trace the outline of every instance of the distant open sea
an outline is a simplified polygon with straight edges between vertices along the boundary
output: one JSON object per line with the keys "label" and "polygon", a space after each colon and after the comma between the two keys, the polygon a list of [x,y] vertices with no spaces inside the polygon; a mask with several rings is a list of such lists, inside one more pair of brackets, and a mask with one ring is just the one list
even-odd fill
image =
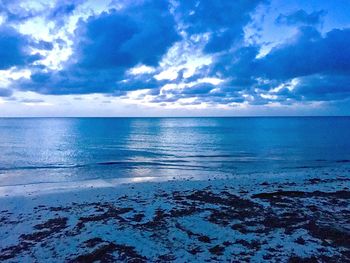
{"label": "distant open sea", "polygon": [[350,117],[240,117],[238,118],[0,118],[0,186],[5,186],[54,182],[73,182],[86,180],[120,178],[165,177],[191,177],[195,178],[252,174],[259,172],[281,172],[338,165],[350,161]]}

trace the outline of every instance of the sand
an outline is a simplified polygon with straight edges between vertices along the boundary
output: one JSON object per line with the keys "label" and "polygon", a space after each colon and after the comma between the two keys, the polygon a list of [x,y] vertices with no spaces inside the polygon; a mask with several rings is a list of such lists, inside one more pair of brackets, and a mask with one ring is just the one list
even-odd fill
{"label": "sand", "polygon": [[60,184],[51,184],[23,185],[8,187],[0,187],[0,261],[7,262],[92,262],[96,261],[109,262],[121,261],[130,262],[183,262],[187,261],[254,262],[268,261],[273,262],[343,262],[350,261],[350,164],[344,163],[336,167],[320,168],[302,168],[284,173],[253,174],[198,180],[165,178],[161,181],[155,181],[151,178],[144,178],[133,182],[117,180],[100,180]]}

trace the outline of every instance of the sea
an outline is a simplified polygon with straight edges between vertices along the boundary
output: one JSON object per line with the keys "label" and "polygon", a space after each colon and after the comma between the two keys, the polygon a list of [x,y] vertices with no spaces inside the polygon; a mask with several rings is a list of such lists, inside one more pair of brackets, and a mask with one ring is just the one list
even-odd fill
{"label": "sea", "polygon": [[321,167],[335,166],[350,162],[350,117],[247,117],[219,118],[210,118],[0,118],[0,187],[46,183],[60,183],[81,182],[89,180],[105,180],[122,178],[132,182],[144,178],[157,179],[172,178],[170,179],[185,178],[192,179],[226,177],[243,175],[254,176],[263,172],[270,173],[291,172],[303,169],[317,169]]}

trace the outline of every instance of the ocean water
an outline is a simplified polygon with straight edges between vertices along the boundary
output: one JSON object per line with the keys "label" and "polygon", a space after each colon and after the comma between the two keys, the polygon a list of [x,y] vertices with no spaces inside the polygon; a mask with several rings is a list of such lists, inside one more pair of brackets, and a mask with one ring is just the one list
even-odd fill
{"label": "ocean water", "polygon": [[300,169],[315,169],[319,167],[340,165],[350,161],[350,117],[281,117],[257,118],[18,118],[0,118],[0,186],[6,186],[52,182],[73,182],[98,179],[155,177],[160,178],[200,177],[235,176],[267,172],[293,171]]}

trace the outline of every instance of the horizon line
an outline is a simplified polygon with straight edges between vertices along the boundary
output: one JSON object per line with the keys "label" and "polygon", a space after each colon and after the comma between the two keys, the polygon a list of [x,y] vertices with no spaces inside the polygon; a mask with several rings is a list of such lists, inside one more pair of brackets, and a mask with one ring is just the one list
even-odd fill
{"label": "horizon line", "polygon": [[43,118],[87,118],[85,119],[92,118],[298,118],[303,117],[308,118],[319,117],[317,118],[328,117],[350,117],[350,115],[244,115],[240,116],[0,116],[0,119],[20,119]]}

